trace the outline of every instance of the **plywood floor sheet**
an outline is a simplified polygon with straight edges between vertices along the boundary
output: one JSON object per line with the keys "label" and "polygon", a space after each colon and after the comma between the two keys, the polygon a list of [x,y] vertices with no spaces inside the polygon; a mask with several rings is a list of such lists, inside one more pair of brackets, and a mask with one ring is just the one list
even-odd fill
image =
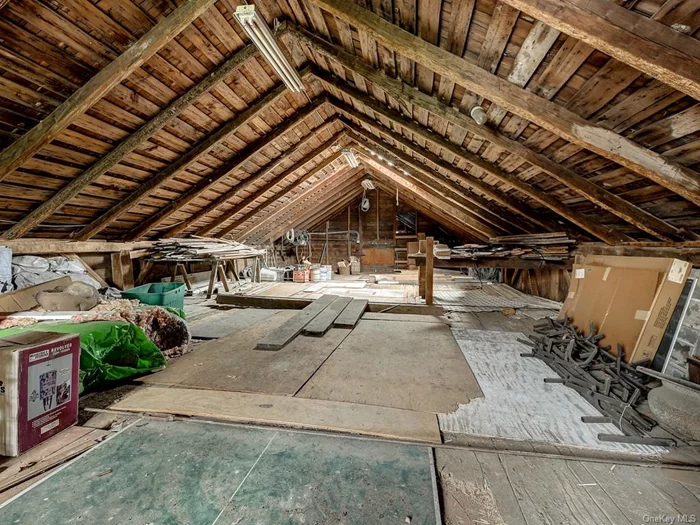
{"label": "plywood floor sheet", "polygon": [[335,431],[433,443],[440,443],[440,435],[435,414],[358,404],[267,395],[150,386],[138,390],[112,407],[116,411],[163,413],[240,422],[279,425],[291,427]]}
{"label": "plywood floor sheet", "polygon": [[269,318],[279,314],[282,310],[264,309],[243,309],[235,308],[237,309],[221,310],[205,317],[201,317],[189,323],[190,330],[194,338],[221,338],[246,329]]}
{"label": "plywood floor sheet", "polygon": [[389,322],[361,320],[357,326],[298,393],[299,397],[375,405],[437,413],[454,411],[458,406],[480,396],[480,391],[471,371],[452,335],[448,326],[440,323],[416,323],[404,321]]}
{"label": "plywood floor sheet", "polygon": [[170,362],[165,370],[142,378],[142,382],[150,384],[172,385],[228,391],[254,392],[284,395],[292,395],[296,393],[349,333],[349,329],[332,329],[322,338],[299,336],[279,351],[256,350],[256,345],[267,334],[275,330],[286,321],[297,314],[297,310],[283,310],[255,325],[228,336],[201,344],[190,353]]}
{"label": "plywood floor sheet", "polygon": [[0,509],[0,523],[53,524],[195,524],[200,525],[247,524],[284,525],[292,523],[366,525],[392,525],[404,522],[408,515],[414,524],[438,525],[438,514],[435,509],[429,450],[426,446],[389,443],[270,430],[239,428],[211,423],[148,421],[128,428]]}

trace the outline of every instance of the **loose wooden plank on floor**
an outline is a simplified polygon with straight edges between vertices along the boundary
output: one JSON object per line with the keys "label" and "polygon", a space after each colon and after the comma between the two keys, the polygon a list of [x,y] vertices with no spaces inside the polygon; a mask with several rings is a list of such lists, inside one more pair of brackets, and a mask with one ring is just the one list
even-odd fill
{"label": "loose wooden plank on floor", "polygon": [[[302,309],[311,304],[314,300],[308,298],[292,297],[265,297],[258,295],[243,295],[231,293],[219,293],[216,298],[217,304],[243,307],[281,309]],[[383,312],[399,314],[409,314],[442,315],[444,311],[443,307],[438,305],[429,306],[420,304],[399,304],[377,303],[369,302],[367,310],[371,312]]]}
{"label": "loose wooden plank on floor", "polygon": [[406,440],[440,443],[440,435],[435,414],[359,404],[266,395],[177,388],[144,387],[111,407],[115,410],[154,413],[163,413],[240,422],[280,425],[291,427],[346,432]]}
{"label": "loose wooden plank on floor", "polygon": [[336,319],[351,302],[353,298],[345,297],[338,297],[316,317],[305,326],[302,333],[307,336],[320,337],[324,335],[333,325]]}
{"label": "loose wooden plank on floor", "polygon": [[83,453],[93,447],[108,435],[109,431],[79,427],[74,427],[74,432],[70,432],[66,435],[59,434],[54,437],[61,437],[61,439],[50,444],[46,443],[46,447],[40,447],[31,451],[26,455],[17,458],[13,458],[0,478],[0,493],[25,482],[63,463]]}
{"label": "loose wooden plank on floor", "polygon": [[440,413],[452,411],[459,405],[481,396],[481,392],[471,371],[448,327],[440,324],[428,323],[370,321],[362,320],[297,394],[300,397],[357,403]]}
{"label": "loose wooden plank on floor", "polygon": [[334,327],[339,328],[354,328],[366,309],[368,304],[368,300],[357,299],[353,299],[341,313],[334,322]]}
{"label": "loose wooden plank on floor", "polygon": [[263,350],[278,350],[282,348],[300,334],[307,324],[334,302],[337,296],[333,295],[324,295],[305,308],[295,316],[289,320],[275,331],[267,335],[263,340],[258,343],[257,348]]}

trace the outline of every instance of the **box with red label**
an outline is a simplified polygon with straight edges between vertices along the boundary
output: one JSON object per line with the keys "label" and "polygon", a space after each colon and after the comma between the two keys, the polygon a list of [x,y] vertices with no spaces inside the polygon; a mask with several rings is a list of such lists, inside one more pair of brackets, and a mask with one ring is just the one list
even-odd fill
{"label": "box with red label", "polygon": [[0,338],[0,455],[17,456],[77,422],[78,403],[80,340],[78,335],[43,332],[26,332]]}

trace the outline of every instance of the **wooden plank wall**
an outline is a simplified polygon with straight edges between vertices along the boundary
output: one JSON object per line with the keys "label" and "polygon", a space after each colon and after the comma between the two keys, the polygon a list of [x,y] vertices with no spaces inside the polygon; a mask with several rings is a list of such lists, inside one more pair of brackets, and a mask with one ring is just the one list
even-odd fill
{"label": "wooden plank wall", "polygon": [[[325,255],[321,264],[331,264],[337,271],[337,262],[350,256],[361,257],[363,264],[363,271],[386,271],[387,267],[394,267],[394,248],[405,248],[409,239],[403,238],[397,239],[395,235],[396,227],[395,219],[397,211],[415,211],[410,205],[400,199],[397,208],[395,195],[383,190],[368,191],[371,205],[369,212],[363,213],[359,210],[360,202],[359,198],[328,221],[328,231],[360,230],[360,245],[354,242],[354,235],[348,245],[347,237],[329,236],[328,263]],[[459,235],[447,233],[446,228],[423,214],[417,213],[418,231],[434,237],[441,242],[453,245],[459,242]],[[325,235],[313,235],[311,245],[312,263],[318,263],[325,241]],[[324,234],[326,230],[326,223],[315,225],[311,232]]]}
{"label": "wooden plank wall", "polygon": [[567,296],[571,278],[571,272],[566,270],[547,268],[534,270],[532,269],[504,269],[504,282],[517,289],[525,293],[557,301],[563,302]]}

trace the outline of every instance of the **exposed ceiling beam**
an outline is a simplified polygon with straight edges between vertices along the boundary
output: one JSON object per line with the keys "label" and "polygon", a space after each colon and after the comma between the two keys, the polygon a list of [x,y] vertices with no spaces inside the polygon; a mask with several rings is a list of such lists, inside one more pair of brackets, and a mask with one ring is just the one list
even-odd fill
{"label": "exposed ceiling beam", "polygon": [[283,232],[289,229],[287,220],[291,210],[300,203],[307,202],[311,199],[325,199],[337,194],[346,186],[359,183],[359,177],[363,171],[360,167],[352,170],[346,164],[322,180],[317,182],[291,198],[270,213],[248,230],[232,235],[237,240],[267,238],[274,228]]}
{"label": "exposed ceiling beam", "polygon": [[456,223],[462,225],[462,229],[481,241],[485,241],[492,237],[498,236],[498,233],[486,225],[450,203],[441,200],[437,195],[427,188],[416,183],[409,177],[387,168],[385,165],[366,155],[362,160],[376,173],[380,173],[394,186],[405,192],[413,195],[418,199],[435,208],[440,209],[444,215],[453,218]]}
{"label": "exposed ceiling beam", "polygon": [[[461,224],[457,222],[452,218],[443,214],[429,205],[409,193],[399,189],[399,194],[400,198],[413,207],[419,212],[423,214],[442,226],[448,229],[466,242],[479,242],[478,238],[474,236],[472,232],[468,230]],[[382,189],[386,191],[396,190],[396,188],[389,187],[384,181],[378,180],[377,185]]]}
{"label": "exposed ceiling beam", "polygon": [[303,148],[307,146],[309,142],[316,139],[319,134],[323,133],[339,120],[335,116],[314,129],[312,133],[303,138],[295,145],[251,176],[238,183],[222,194],[210,203],[192,214],[186,219],[166,232],[165,237],[175,237],[180,235],[190,227],[206,217],[209,214],[214,212],[236,196],[240,191],[247,190],[255,183],[271,173],[280,166],[292,157]]}
{"label": "exposed ceiling beam", "polygon": [[[280,191],[276,193],[262,204],[256,206],[242,217],[231,224],[221,229],[214,236],[221,237],[229,233],[254,216],[271,205],[309,179],[329,166],[339,158],[343,154],[340,152],[336,152],[318,165],[303,175]],[[260,193],[257,197],[262,197],[264,193]],[[223,223],[226,219],[216,222]],[[325,150],[329,146],[325,146]]]}
{"label": "exposed ceiling beam", "polygon": [[[147,233],[167,220],[175,213],[179,211],[216,184],[232,175],[235,170],[283,135],[304,121],[310,115],[326,104],[327,99],[322,97],[303,107],[294,114],[292,118],[284,121],[269,132],[264,134],[257,140],[249,144],[220,167],[197,183],[184,193],[151,216],[127,233],[124,240],[130,241],[142,238]],[[240,189],[257,180],[258,174],[244,181],[236,182],[234,188]],[[312,135],[318,131],[314,130]]]}
{"label": "exposed ceiling beam", "polygon": [[[682,239],[695,236],[683,229],[673,226],[601,187],[582,176],[517,141],[513,140],[486,126],[479,126],[468,116],[456,110],[435,97],[414,89],[397,79],[392,78],[365,63],[360,57],[356,57],[304,30],[295,28],[290,30],[290,34],[302,41],[316,52],[355,72],[379,87],[398,102],[404,108],[415,105],[428,111],[454,125],[514,154],[533,165],[592,202],[638,228],[660,239]],[[332,82],[334,88],[348,85],[339,79]],[[370,106],[373,110],[380,103],[374,100]]]}
{"label": "exposed ceiling beam", "polygon": [[571,111],[505,80],[469,61],[432,44],[402,29],[355,3],[342,0],[311,0],[309,1],[367,34],[385,47],[429,68],[444,77],[524,118],[564,139],[582,146],[640,174],[693,202],[700,205],[700,174],[689,168],[670,161],[663,156],[609,130],[603,128],[580,117]]}
{"label": "exposed ceiling beam", "polygon": [[[562,217],[609,244],[613,244],[631,239],[624,235],[614,231],[573,210],[548,194],[523,181],[516,176],[499,170],[491,170],[491,174],[550,209]],[[358,119],[378,132],[397,142],[409,147],[417,154],[434,164],[445,170],[458,171],[450,165],[431,152],[387,129],[380,129],[376,123],[365,117],[366,120]],[[381,139],[363,130],[353,123],[346,124],[364,138],[377,146],[385,149],[398,158],[416,168],[420,167],[412,157],[394,148]],[[417,126],[415,133],[430,142],[436,143],[446,148],[454,154],[463,158],[468,152],[454,145],[436,134],[431,134],[424,132]],[[555,231],[550,226],[549,231]],[[533,211],[530,215],[537,213]],[[338,104],[334,103],[340,109]]]}
{"label": "exposed ceiling beam", "polygon": [[[330,101],[337,110],[359,121],[379,133],[383,133],[396,142],[427,159],[440,168],[457,178],[472,189],[482,192],[507,209],[525,217],[534,223],[540,225],[545,228],[552,229],[552,225],[540,217],[538,213],[521,201],[507,194],[503,191],[460,169],[431,152],[422,148],[418,145],[356,110],[342,101],[334,98]],[[519,182],[511,183],[515,176],[504,172],[495,166],[466,150],[455,145],[438,135],[427,130],[418,124],[405,118],[398,113],[375,104],[370,106],[373,100],[366,97],[361,97],[357,90],[351,90],[345,85],[341,90],[376,113],[386,118],[389,122],[402,127],[408,131],[438,146],[446,145],[451,153],[459,152],[458,156],[479,169],[514,187]]]}
{"label": "exposed ceiling beam", "polygon": [[[224,214],[199,230],[195,233],[200,236],[208,235],[222,225],[230,218],[237,214],[272,190],[277,186],[306,165],[325,153],[327,149],[335,144],[343,137],[343,132],[335,135],[306,155],[289,168],[259,188],[255,190],[235,205],[235,211]],[[287,187],[293,188],[300,184],[329,165],[340,157],[341,153],[337,151]],[[251,217],[274,202],[276,194],[273,198],[258,206],[254,206],[250,211],[232,223],[233,227],[220,234],[223,235],[234,229],[237,225],[245,222]]]}
{"label": "exposed ceiling beam", "polygon": [[288,92],[284,85],[279,85],[263,97],[231,120],[207,135],[176,160],[160,172],[143,183],[139,188],[77,233],[75,240],[88,240],[108,226],[165,183],[172,179],[179,173],[194,164],[201,157],[209,152],[220,142],[236,132],[250,121],[272,105]]}
{"label": "exposed ceiling beam", "polygon": [[287,230],[302,228],[302,224],[311,220],[315,220],[321,216],[334,216],[337,211],[344,208],[362,194],[359,173],[344,181],[330,191],[326,190],[325,194],[320,190],[315,192],[313,196],[308,196],[300,202],[296,203],[292,206],[285,207],[284,213],[277,217],[276,222],[270,225],[267,231],[261,233],[256,237],[261,240],[268,240],[273,241],[282,236]]}
{"label": "exposed ceiling beam", "polygon": [[10,229],[0,234],[0,238],[7,239],[12,239],[21,237],[60,209],[84,189],[117,164],[140,145],[168,124],[171,120],[232,73],[240,68],[250,58],[257,54],[256,48],[249,45],[234,55],[164,109],[135,132],[129,136],[103,157],[76,178],[72,180],[49,199],[32,211]]}
{"label": "exposed ceiling beam", "polygon": [[596,48],[652,77],[656,78],[678,90],[700,101],[700,42],[669,27],[608,0],[500,0],[505,3],[547,24]]}
{"label": "exposed ceiling beam", "polygon": [[0,181],[10,174],[52,140],[78,116],[82,114],[104,96],[114,87],[147,61],[177,35],[214,4],[216,0],[188,0],[162,20],[118,57],[101,70],[53,111],[50,115],[0,153]]}

